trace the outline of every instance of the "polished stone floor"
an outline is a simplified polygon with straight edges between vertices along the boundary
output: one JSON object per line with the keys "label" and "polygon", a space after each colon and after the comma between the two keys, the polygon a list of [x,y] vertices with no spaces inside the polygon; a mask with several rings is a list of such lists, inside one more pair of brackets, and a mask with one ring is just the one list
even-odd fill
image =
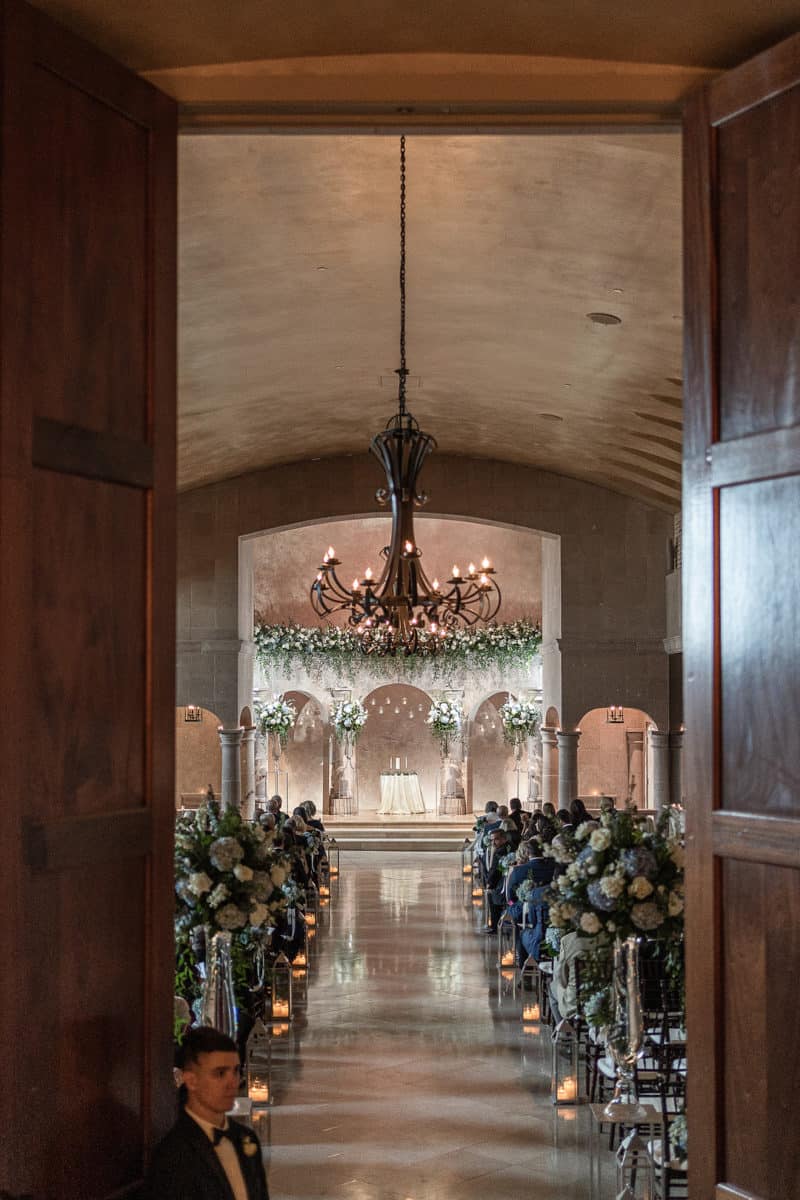
{"label": "polished stone floor", "polygon": [[549,1035],[546,1031],[522,1033],[518,1001],[506,994],[498,1000],[494,941],[479,931],[479,911],[464,906],[459,860],[455,854],[353,853],[343,856],[341,878],[317,939],[309,984],[290,1032],[276,1039],[273,1083],[277,1102],[259,1131],[269,1146],[268,1172],[272,1200],[317,1200],[323,1196],[361,1200],[585,1200],[588,1195],[588,1110],[554,1109],[549,1100]]}

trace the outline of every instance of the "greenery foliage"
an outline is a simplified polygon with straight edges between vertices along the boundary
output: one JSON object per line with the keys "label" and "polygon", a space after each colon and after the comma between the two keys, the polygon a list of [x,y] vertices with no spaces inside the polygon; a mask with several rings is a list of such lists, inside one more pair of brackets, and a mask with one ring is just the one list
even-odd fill
{"label": "greenery foliage", "polygon": [[541,648],[541,629],[530,620],[450,631],[445,639],[420,632],[420,646],[415,654],[392,657],[378,653],[365,654],[360,637],[354,630],[333,626],[307,627],[294,624],[256,624],[254,631],[257,658],[264,669],[277,668],[287,675],[302,668],[315,679],[332,670],[341,678],[353,681],[364,670],[383,678],[393,673],[402,678],[411,678],[422,669],[432,671],[435,678],[445,682],[467,668],[471,670],[502,669],[526,670]]}

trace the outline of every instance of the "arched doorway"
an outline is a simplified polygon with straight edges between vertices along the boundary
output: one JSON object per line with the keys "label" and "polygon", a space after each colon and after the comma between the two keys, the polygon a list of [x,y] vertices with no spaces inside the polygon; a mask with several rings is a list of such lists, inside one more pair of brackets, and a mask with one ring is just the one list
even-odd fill
{"label": "arched doorway", "polygon": [[205,797],[210,786],[219,798],[221,790],[221,778],[222,756],[218,729],[221,723],[215,713],[195,705],[175,707],[175,808],[197,808]]}
{"label": "arched doorway", "polygon": [[[484,699],[476,706],[469,728],[469,755],[472,807],[475,812],[482,812],[488,800],[504,803],[512,796],[517,794],[513,750],[504,737],[499,710],[508,698],[508,691],[494,693]],[[527,788],[527,779],[520,779],[520,787]]]}
{"label": "arched doorway", "polygon": [[636,708],[620,708],[615,711],[622,719],[610,719],[608,708],[595,708],[584,715],[579,722],[580,738],[578,751],[579,787],[582,797],[596,798],[602,795],[612,796],[617,806],[622,808],[628,801],[640,809],[650,807],[647,732],[656,725],[648,714]]}
{"label": "arched doorway", "polygon": [[324,793],[325,737],[325,719],[321,702],[309,693],[293,690],[284,693],[284,699],[293,703],[297,711],[297,718],[283,755],[282,766],[288,777],[288,787],[287,806],[289,810],[309,799],[321,807]]}

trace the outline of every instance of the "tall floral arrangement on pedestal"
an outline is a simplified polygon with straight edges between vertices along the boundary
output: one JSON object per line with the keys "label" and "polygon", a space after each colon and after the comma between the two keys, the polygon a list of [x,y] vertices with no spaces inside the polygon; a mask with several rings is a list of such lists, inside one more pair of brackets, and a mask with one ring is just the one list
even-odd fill
{"label": "tall floral arrangement on pedestal", "polygon": [[331,721],[335,734],[339,741],[354,743],[357,739],[366,723],[368,715],[366,707],[358,701],[339,701],[333,709],[331,715]]}
{"label": "tall floral arrangement on pedestal", "polygon": [[292,701],[287,701],[283,697],[275,696],[272,701],[265,703],[256,702],[255,706],[257,726],[262,734],[266,736],[271,734],[276,735],[282,748],[286,746],[289,733],[294,725],[297,717],[297,711]]}
{"label": "tall floral arrangement on pedestal", "polygon": [[517,746],[521,745],[530,735],[534,733],[541,719],[540,709],[532,702],[525,700],[514,700],[510,697],[500,708],[500,715],[505,739]]}
{"label": "tall floral arrangement on pedestal", "polygon": [[234,973],[239,1003],[243,1001],[255,954],[267,929],[274,925],[287,906],[282,887],[290,874],[291,862],[289,856],[272,845],[273,834],[265,832],[258,824],[246,822],[236,808],[221,810],[216,801],[208,801],[194,813],[181,814],[176,819],[175,861],[177,989],[188,1000],[194,999],[199,989],[196,972],[197,958],[192,946],[198,930],[205,929],[207,938],[220,931],[230,932]]}
{"label": "tall floral arrangement on pedestal", "polygon": [[444,700],[432,701],[426,721],[432,732],[441,744],[443,755],[447,756],[452,739],[457,736],[460,731],[462,722],[462,714],[460,706],[455,702]]}

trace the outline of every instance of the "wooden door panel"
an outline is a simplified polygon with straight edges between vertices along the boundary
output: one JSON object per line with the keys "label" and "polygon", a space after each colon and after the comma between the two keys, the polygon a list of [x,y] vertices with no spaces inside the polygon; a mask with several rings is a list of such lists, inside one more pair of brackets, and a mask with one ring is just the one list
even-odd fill
{"label": "wooden door panel", "polygon": [[719,541],[722,761],[720,806],[737,811],[800,817],[800,688],[798,684],[797,648],[800,644],[800,475],[722,488],[719,497]]}
{"label": "wooden door panel", "polygon": [[800,143],[800,89],[791,88],[722,123],[716,131],[719,256],[719,439],[725,441],[800,422],[800,278],[796,267],[800,254],[800,175],[792,161],[791,147]]}
{"label": "wooden door panel", "polygon": [[800,37],[796,37],[698,91],[687,108],[685,127],[684,597],[687,835],[687,1012],[689,1043],[690,1194],[694,1200],[781,1200],[800,1193],[800,1147],[791,1110],[791,1085],[800,1064],[800,1027],[796,1019],[796,982],[800,969],[800,769],[797,655],[800,602],[800,373],[797,360],[800,324]]}
{"label": "wooden door panel", "polygon": [[5,939],[0,985],[4,1030],[0,1071],[0,1190],[44,1200],[115,1200],[140,1185],[150,1147],[172,1119],[175,1095],[170,1078],[173,972],[172,897],[174,617],[176,114],[173,102],[22,3],[7,0],[0,9],[2,32],[0,328],[0,650],[5,688],[14,701],[0,728],[2,764],[0,907]]}
{"label": "wooden door panel", "polygon": [[145,734],[141,725],[146,683],[141,670],[146,650],[146,589],[142,571],[146,556],[147,501],[141,490],[48,471],[37,471],[34,478],[32,615],[37,633],[33,649],[32,701],[47,735],[48,753],[36,757],[32,764],[32,786],[43,816],[49,819],[142,805],[145,801]]}

